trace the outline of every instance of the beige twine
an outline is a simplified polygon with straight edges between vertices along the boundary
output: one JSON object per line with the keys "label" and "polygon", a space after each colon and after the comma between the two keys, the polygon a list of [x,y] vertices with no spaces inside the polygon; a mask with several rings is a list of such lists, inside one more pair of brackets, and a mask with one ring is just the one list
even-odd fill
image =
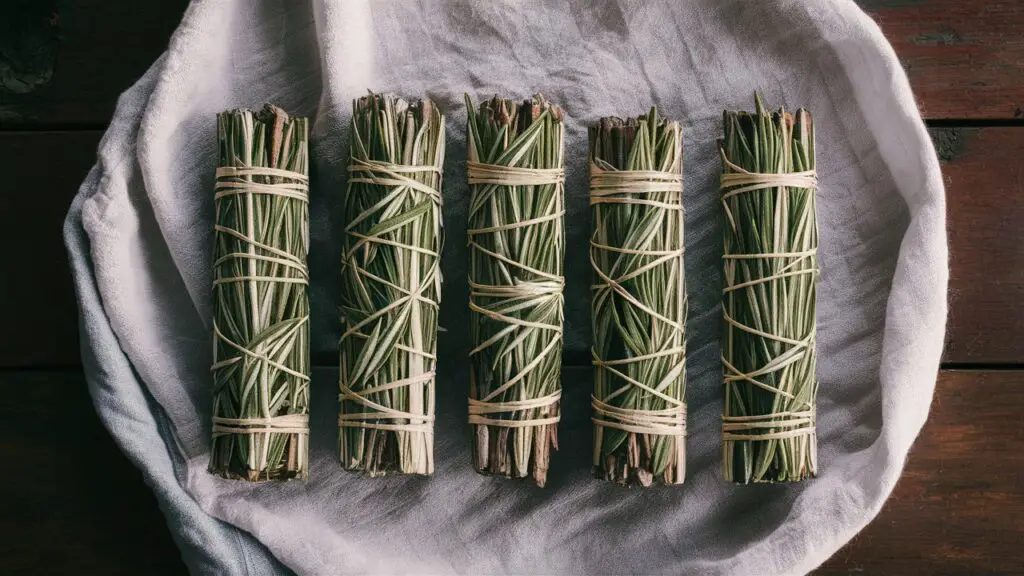
{"label": "beige twine", "polygon": [[[593,424],[600,427],[612,428],[634,433],[676,436],[686,436],[686,403],[657,389],[680,377],[685,369],[685,324],[656,312],[632,294],[621,284],[659,266],[680,260],[685,252],[681,240],[679,249],[661,251],[613,247],[596,242],[596,231],[591,240],[590,260],[593,269],[602,283],[593,286],[595,302],[614,292],[639,310],[665,324],[677,334],[680,345],[669,349],[645,355],[615,360],[605,360],[593,354],[592,364],[599,370],[607,371],[626,383],[602,399],[592,395]],[[590,162],[590,204],[630,204],[650,206],[682,213],[683,178],[680,173],[656,171],[622,171],[602,169],[597,163]],[[652,386],[629,376],[618,367],[667,356],[678,356],[677,362],[661,381]],[[606,251],[652,257],[652,260],[615,278],[609,276],[597,265],[597,251]],[[610,401],[628,392],[631,388],[638,389],[665,402],[668,406],[664,409],[648,410],[629,409],[612,405]],[[654,201],[642,196],[653,193],[672,193],[675,197],[675,203]]]}
{"label": "beige twine", "polygon": [[309,431],[307,414],[287,414],[270,418],[248,418],[244,419],[217,417],[213,417],[213,433],[214,437],[230,434],[254,434],[258,433],[271,434],[297,434],[306,435]]}
{"label": "beige twine", "polygon": [[557,423],[561,417],[557,414],[549,417],[522,420],[516,419],[502,419],[490,418],[486,416],[490,414],[511,413],[520,411],[533,410],[553,406],[557,408],[561,395],[560,390],[543,397],[516,401],[498,402],[493,402],[469,398],[469,423],[476,425],[486,425],[511,428],[517,428],[530,427]]}
{"label": "beige twine", "polygon": [[[731,416],[722,415],[723,442],[779,440],[815,434],[814,398],[803,401],[801,409],[778,412],[761,415]],[[806,354],[813,352],[815,338],[814,329],[802,339],[797,340],[762,331],[738,322],[723,309],[723,317],[727,324],[739,330],[790,346],[787,350],[757,370],[746,373],[738,369],[723,356],[724,383],[743,381],[791,401],[797,400],[791,393],[763,382],[758,377],[778,371],[803,359]],[[722,202],[730,226],[736,231],[738,225],[726,200],[740,194],[763,189],[776,189],[781,193],[787,193],[792,189],[816,189],[817,183],[815,171],[784,173],[756,173],[748,171],[729,161],[722,151],[723,164],[732,171],[721,175]],[[816,267],[794,270],[794,266],[816,256],[817,248],[804,251],[723,255],[725,260],[768,259],[788,259],[793,260],[771,275],[724,287],[723,294],[787,277],[817,273]]]}
{"label": "beige twine", "polygon": [[[499,313],[479,305],[477,301],[482,298],[501,299],[534,300],[537,307],[546,299],[563,299],[564,277],[539,270],[489,250],[474,240],[476,236],[531,226],[560,219],[566,214],[559,201],[556,210],[550,214],[516,222],[488,227],[467,230],[470,248],[541,279],[528,281],[515,279],[513,285],[485,285],[470,280],[470,310],[508,326],[472,350],[471,356],[482,352],[519,327],[555,332],[555,335],[545,348],[513,377],[480,399],[469,398],[469,423],[510,428],[521,428],[555,424],[560,420],[558,405],[561,394],[560,389],[544,397],[502,402],[494,399],[520,382],[548,356],[558,350],[563,338],[563,327],[559,324],[548,324],[528,321]],[[508,186],[506,187],[556,185],[556,197],[563,195],[564,173],[563,168],[539,169],[487,164],[469,161],[467,167],[469,185]],[[540,414],[546,414],[553,409],[556,414],[524,419],[512,419],[511,415],[517,412],[533,410]],[[488,414],[511,414],[509,419],[489,418]]]}
{"label": "beige twine", "polygon": [[[402,294],[399,298],[348,328],[342,335],[341,340],[352,337],[367,339],[371,336],[361,331],[390,313],[401,308],[422,304],[437,308],[438,304],[422,293],[436,282],[439,255],[436,251],[383,238],[390,230],[369,237],[354,231],[356,226],[401,196],[412,190],[424,194],[439,208],[443,200],[439,189],[442,172],[439,167],[431,165],[401,165],[380,161],[351,158],[349,183],[360,183],[390,187],[389,193],[346,225],[346,232],[357,240],[343,259],[345,263],[354,267],[357,274],[386,286]],[[435,370],[430,370],[422,374],[378,385],[355,389],[345,382],[345,370],[341,375],[339,402],[351,401],[366,410],[356,412],[339,412],[338,428],[359,428],[400,432],[432,433],[433,429],[435,402]],[[424,278],[415,290],[408,289],[371,273],[355,263],[355,253],[368,243],[386,245],[429,256],[434,261]],[[415,413],[385,406],[370,399],[372,395],[420,384],[426,385],[428,392],[428,400],[423,413]],[[396,349],[422,357],[429,363],[436,360],[436,355],[426,350],[402,344],[395,344]],[[433,186],[407,176],[419,173],[429,173],[435,176]],[[391,421],[385,424],[379,420]]]}
{"label": "beige twine", "polygon": [[470,185],[483,184],[506,186],[534,186],[564,183],[564,168],[540,169],[488,164],[471,161],[467,161],[468,182]]}
{"label": "beige twine", "polygon": [[[231,236],[247,244],[249,248],[246,252],[236,252],[224,255],[214,263],[215,270],[220,270],[221,265],[232,259],[248,260],[251,264],[249,274],[215,278],[214,286],[230,283],[247,282],[254,286],[258,282],[308,284],[308,269],[303,258],[286,251],[258,242],[254,237],[253,225],[250,219],[246,232],[215,224],[215,232]],[[230,196],[246,196],[247,206],[252,207],[254,195],[271,195],[308,203],[308,178],[300,173],[269,167],[218,167],[216,173],[215,204]],[[213,438],[233,434],[265,434],[264,449],[258,468],[263,469],[267,464],[270,434],[299,434],[300,446],[309,435],[308,414],[301,413],[270,415],[269,394],[263,394],[262,417],[248,418],[233,418],[214,416],[212,430]],[[214,362],[210,370],[215,372],[248,359],[298,379],[304,386],[308,386],[309,376],[271,359],[261,345],[252,350],[226,337],[220,329],[215,318],[213,328],[215,341],[221,341],[238,354],[224,359],[216,358],[218,346],[214,347]],[[260,261],[273,263],[295,272],[297,277],[261,276],[254,273],[254,263]],[[298,332],[309,320],[308,314],[302,317],[282,336],[285,340],[297,337]],[[235,179],[250,179],[254,177],[280,179],[275,183],[240,181]]]}

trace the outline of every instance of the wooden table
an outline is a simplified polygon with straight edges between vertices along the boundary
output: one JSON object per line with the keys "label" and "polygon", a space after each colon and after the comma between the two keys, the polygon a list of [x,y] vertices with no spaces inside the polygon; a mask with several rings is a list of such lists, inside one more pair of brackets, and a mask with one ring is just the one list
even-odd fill
{"label": "wooden table", "polygon": [[[907,70],[941,158],[948,193],[951,264],[951,312],[944,359],[931,416],[909,458],[904,475],[877,520],[817,572],[821,574],[1024,574],[1024,207],[1024,0],[861,0],[893,44]],[[0,443],[6,465],[4,498],[0,499],[0,557],[5,573],[181,574],[185,571],[155,500],[136,469],[127,462],[96,418],[79,369],[76,311],[59,230],[69,202],[94,159],[94,150],[112,113],[117,95],[137,78],[165,46],[184,9],[186,0],[63,0],[58,20],[39,0],[40,12],[13,26],[0,23],[0,52],[9,49],[13,30],[31,30],[32,41],[41,47],[56,24],[63,28],[56,69],[49,82],[24,95],[0,91],[0,170],[6,182],[0,219],[0,244],[6,247],[6,272],[0,286],[0,323],[5,338],[0,339]]]}

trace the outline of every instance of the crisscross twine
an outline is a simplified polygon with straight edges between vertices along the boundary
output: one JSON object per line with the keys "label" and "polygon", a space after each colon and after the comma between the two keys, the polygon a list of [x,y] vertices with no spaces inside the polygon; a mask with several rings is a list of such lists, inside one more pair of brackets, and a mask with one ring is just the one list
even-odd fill
{"label": "crisscross twine", "polygon": [[[257,226],[265,228],[264,216],[254,208],[257,196],[272,196],[299,203],[298,210],[305,211],[308,203],[308,179],[304,174],[270,167],[219,167],[216,172],[215,207],[217,214],[221,214],[223,201],[241,197],[244,214],[233,227],[217,222],[214,229],[219,238],[227,237],[244,247],[221,255],[214,263],[214,290],[246,290],[250,309],[245,319],[230,319],[229,332],[236,335],[242,326],[249,326],[250,342],[238,342],[225,334],[225,328],[214,318],[214,362],[211,369],[217,386],[217,394],[221,394],[227,381],[233,378],[246,378],[247,389],[240,391],[242,403],[254,393],[260,400],[260,416],[248,418],[229,417],[222,414],[223,405],[216,401],[212,429],[214,438],[232,434],[264,436],[263,449],[253,469],[262,470],[267,466],[271,434],[298,435],[297,468],[303,470],[309,431],[306,411],[309,379],[307,363],[290,366],[288,356],[308,330],[308,306],[299,314],[265,326],[276,314],[267,307],[274,306],[275,285],[298,285],[304,290],[309,278],[305,258],[307,227],[301,239],[296,239],[296,252],[276,247],[258,240]],[[281,409],[302,412],[278,414]]]}
{"label": "crisscross twine", "polygon": [[[363,286],[364,282],[376,284],[373,293],[395,293],[399,294],[384,306],[371,310],[358,322],[349,321],[341,338],[342,360],[339,398],[342,408],[338,417],[338,428],[356,428],[432,435],[435,409],[435,366],[434,339],[412,333],[419,329],[413,326],[408,343],[386,338],[390,334],[398,334],[425,306],[437,311],[440,288],[439,237],[434,246],[427,248],[405,241],[399,232],[412,224],[412,219],[402,217],[418,210],[415,220],[430,221],[439,231],[442,197],[440,191],[442,173],[440,167],[432,165],[403,165],[352,157],[350,163],[349,194],[356,193],[353,184],[366,184],[387,188],[382,198],[346,224],[346,233],[354,240],[343,255],[342,264],[354,272],[361,291],[370,294],[370,286]],[[366,251],[381,246],[394,247],[397,259],[408,258],[409,267],[398,284],[366,270]],[[378,384],[379,373],[372,368],[373,359],[383,362],[396,350],[412,357],[409,376]],[[409,410],[391,406],[390,393],[401,388],[407,388]],[[426,466],[421,472],[432,470],[432,457],[428,450],[424,461],[404,463],[410,467]],[[355,358],[347,358],[351,351],[346,342],[355,338],[364,342]],[[359,224],[374,218],[379,219],[368,233],[358,232]],[[431,204],[418,212],[424,201]],[[411,202],[414,208],[405,207]]]}
{"label": "crisscross twine", "polygon": [[[727,307],[723,307],[723,317],[729,329],[742,331],[773,343],[779,352],[757,369],[746,371],[739,369],[723,353],[724,382],[727,387],[736,382],[743,382],[770,392],[778,397],[776,405],[783,408],[766,414],[724,414],[722,428],[724,442],[778,440],[815,435],[814,396],[799,398],[791,392],[790,381],[794,376],[785,368],[808,361],[808,355],[814,355],[815,331],[812,323],[807,333],[797,338],[789,337],[774,331],[744,324],[730,316]],[[722,294],[743,292],[742,298],[761,303],[759,289],[765,284],[792,277],[817,274],[816,246],[807,250],[760,253],[724,253],[726,285]],[[728,199],[753,191],[770,189],[781,195],[788,195],[795,190],[813,190],[818,186],[814,170],[791,173],[756,173],[748,171],[729,161],[722,152],[723,162],[729,171],[721,175],[722,202],[729,227],[737,231],[740,221],[732,212]],[[766,260],[772,273],[755,277],[751,266],[741,267],[747,274],[746,280],[738,281],[738,265],[744,261]],[[775,374],[775,385],[766,382],[764,376]],[[814,218],[805,210],[800,218]]]}
{"label": "crisscross twine", "polygon": [[[613,246],[601,242],[602,215],[598,213],[595,219],[595,229],[590,242],[590,262],[599,282],[594,285],[594,317],[600,316],[602,308],[615,306],[614,296],[618,296],[624,304],[651,318],[653,331],[662,333],[663,346],[647,353],[616,359],[601,358],[595,347],[592,360],[599,380],[621,381],[622,385],[611,389],[604,397],[592,396],[593,423],[599,428],[612,428],[631,433],[665,435],[682,437],[686,435],[686,406],[682,396],[683,386],[677,386],[675,395],[664,391],[685,379],[685,288],[683,276],[683,215],[682,196],[683,182],[681,173],[645,170],[617,170],[603,168],[595,162],[590,163],[590,205],[635,205],[659,209],[664,212],[660,221],[629,245]],[[655,309],[653,304],[627,288],[624,284],[660,267],[666,267],[675,284],[663,288],[678,299],[668,308],[674,311],[671,317]],[[657,399],[663,408],[636,409],[614,404],[616,398],[621,403],[630,394]],[[646,364],[669,359],[665,371],[640,380],[630,375]],[[678,235],[669,242],[674,248],[658,250],[650,248],[656,237],[664,235],[671,222]]]}
{"label": "crisscross twine", "polygon": [[[546,343],[540,352],[519,369],[517,373],[481,398],[469,398],[469,424],[512,428],[522,428],[555,424],[560,420],[559,406],[561,389],[539,398],[531,398],[521,384],[553,354],[559,354],[563,336],[563,328],[560,321],[564,286],[563,276],[536,268],[487,248],[477,241],[478,236],[520,230],[550,222],[560,222],[564,215],[563,200],[564,173],[562,168],[538,169],[486,164],[471,161],[467,163],[469,184],[483,186],[477,196],[484,197],[500,192],[516,194],[515,187],[554,185],[556,189],[551,205],[542,208],[539,215],[532,218],[467,230],[470,250],[498,260],[513,268],[511,283],[496,285],[477,283],[470,274],[470,310],[505,325],[492,336],[471,350],[470,356],[480,354],[505,339],[516,341],[529,337],[533,331],[545,334],[537,337]],[[517,317],[518,312],[549,306],[557,307],[556,321],[551,323],[532,321]],[[521,399],[507,401],[510,394]],[[522,276],[536,278],[523,281]],[[500,418],[492,417],[499,414],[506,417]]]}

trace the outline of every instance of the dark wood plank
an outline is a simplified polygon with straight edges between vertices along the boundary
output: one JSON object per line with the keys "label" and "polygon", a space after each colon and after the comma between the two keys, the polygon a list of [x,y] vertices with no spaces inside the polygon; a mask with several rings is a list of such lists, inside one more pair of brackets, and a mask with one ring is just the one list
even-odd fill
{"label": "dark wood plank", "polygon": [[1024,372],[1018,371],[950,371],[941,373],[930,418],[912,450],[902,478],[880,514],[858,537],[823,566],[818,574],[1024,574],[1024,466]]}
{"label": "dark wood plank", "polygon": [[1024,2],[1017,0],[860,0],[859,4],[873,16],[892,45],[907,72],[924,115],[930,119],[1024,119]]}
{"label": "dark wood plank", "polygon": [[6,400],[0,404],[0,452],[5,462],[4,497],[0,499],[0,554],[3,574],[77,574],[140,575],[186,574],[185,568],[156,501],[137,470],[124,457],[97,418],[82,375],[77,372],[6,372],[0,372],[0,391]]}
{"label": "dark wood plank", "polygon": [[0,172],[6,179],[0,216],[0,245],[7,246],[6,268],[0,279],[0,324],[6,336],[0,340],[0,367],[79,365],[77,312],[66,253],[62,240],[63,220],[72,199],[95,159],[95,151],[101,132],[86,132],[0,132]]}
{"label": "dark wood plank", "polygon": [[[30,54],[40,56],[35,68],[53,67],[50,81],[30,92],[17,94],[0,86],[0,125],[104,125],[109,121],[119,94],[137,80],[164,50],[187,5],[187,0],[163,0],[156,2],[140,2],[136,0],[34,0],[30,2],[14,2],[4,10],[4,17],[13,22],[19,13],[24,20],[8,32],[7,38],[23,58]],[[36,49],[41,39],[48,39],[58,29],[61,39],[57,45],[55,58]],[[28,37],[26,41],[16,43],[14,35]]]}
{"label": "dark wood plank", "polygon": [[992,364],[997,363],[1024,364],[1024,309],[1020,304],[1024,299],[1024,195],[1024,128],[990,128],[978,129],[933,129],[932,134],[938,150],[947,188],[947,206],[951,261],[950,312],[944,361],[952,363]]}

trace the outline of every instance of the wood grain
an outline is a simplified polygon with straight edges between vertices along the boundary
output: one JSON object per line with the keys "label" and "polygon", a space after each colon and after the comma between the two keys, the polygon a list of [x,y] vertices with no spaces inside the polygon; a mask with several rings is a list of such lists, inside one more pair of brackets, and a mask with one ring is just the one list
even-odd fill
{"label": "wood grain", "polygon": [[1024,364],[1024,256],[1024,145],[1024,128],[955,128],[931,130],[939,154],[946,185],[951,274],[950,283],[950,310],[944,359],[948,363],[991,364]]}
{"label": "wood grain", "polygon": [[913,448],[903,475],[879,516],[865,530],[819,570],[817,574],[912,574],[927,575],[950,574],[1024,574],[1024,450],[1024,371],[949,371],[941,373],[930,418]]}
{"label": "wood grain", "polygon": [[[171,34],[177,26],[187,5],[188,0],[166,0],[141,2],[137,0],[61,0],[54,16],[59,22],[61,37],[51,81],[33,91],[23,94],[0,93],[0,108],[3,112],[3,125],[20,127],[36,125],[69,127],[106,125],[112,115],[118,95],[136,81],[166,48]],[[15,4],[4,11],[17,9]]]}
{"label": "wood grain", "polygon": [[62,224],[71,201],[95,159],[95,152],[101,133],[96,131],[74,131],[70,132],[0,132],[0,172],[5,178],[3,207],[0,211],[0,245],[8,247],[5,258],[6,270],[0,279],[0,325],[5,335],[0,341],[0,367],[79,366],[77,311],[66,252],[62,240]]}
{"label": "wood grain", "polygon": [[140,474],[121,453],[96,416],[82,376],[80,372],[18,372],[0,371],[0,393],[6,399],[0,403],[0,453],[6,463],[3,496],[0,500],[0,572],[7,574],[103,574],[117,576],[186,574],[185,569],[155,498]]}
{"label": "wood grain", "polygon": [[890,42],[907,72],[924,117],[932,119],[1024,119],[1024,2],[1017,0],[862,0],[858,3],[875,19]]}

